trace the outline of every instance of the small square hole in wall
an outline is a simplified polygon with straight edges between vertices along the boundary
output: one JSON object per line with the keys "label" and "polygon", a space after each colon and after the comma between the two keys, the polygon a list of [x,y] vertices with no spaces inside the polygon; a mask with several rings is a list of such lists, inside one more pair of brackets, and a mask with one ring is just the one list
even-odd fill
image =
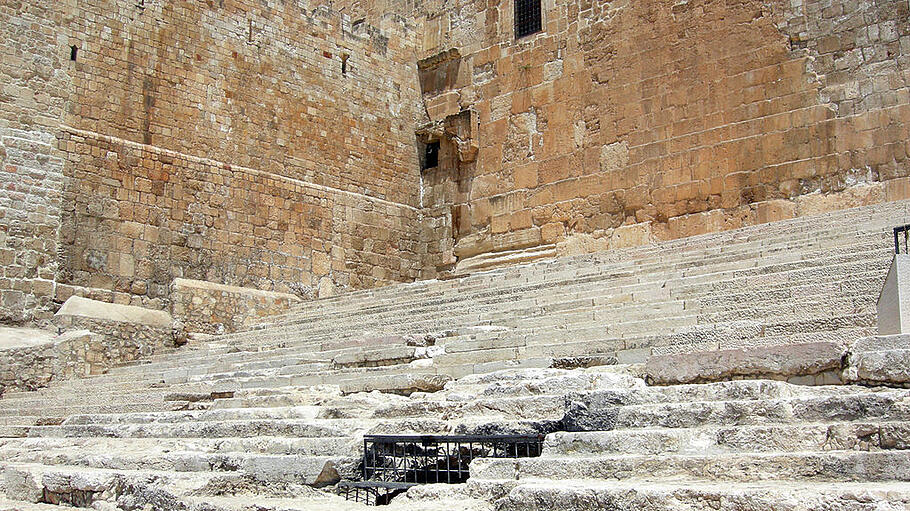
{"label": "small square hole in wall", "polygon": [[77,61],[78,54],[78,50],[79,50],[77,46],[74,45],[70,47],[70,60],[74,62]]}
{"label": "small square hole in wall", "polygon": [[440,141],[433,141],[431,142],[426,142],[421,144],[421,151],[420,156],[421,170],[425,170],[437,167],[439,163],[439,159]]}
{"label": "small square hole in wall", "polygon": [[515,38],[517,39],[542,31],[542,19],[541,0],[514,0],[514,10]]}

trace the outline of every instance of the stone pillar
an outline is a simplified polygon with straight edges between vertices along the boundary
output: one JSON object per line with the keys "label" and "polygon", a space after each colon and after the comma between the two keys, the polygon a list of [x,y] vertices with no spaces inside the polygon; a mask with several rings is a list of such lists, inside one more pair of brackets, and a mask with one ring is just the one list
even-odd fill
{"label": "stone pillar", "polygon": [[906,334],[910,332],[910,255],[896,253],[877,302],[878,324],[878,335]]}

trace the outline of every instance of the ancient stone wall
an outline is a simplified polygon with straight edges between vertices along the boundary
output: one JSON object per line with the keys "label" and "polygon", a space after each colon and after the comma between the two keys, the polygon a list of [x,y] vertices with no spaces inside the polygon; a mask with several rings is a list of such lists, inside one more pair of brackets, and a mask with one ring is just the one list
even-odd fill
{"label": "ancient stone wall", "polygon": [[[910,33],[907,2],[730,2],[713,0],[616,2],[543,0],[543,32],[514,40],[512,2],[467,3],[438,10],[422,20],[421,82],[430,136],[442,139],[440,166],[426,173],[425,204],[437,206],[436,218],[451,229],[449,261],[485,253],[557,244],[562,254],[633,245],[907,197],[907,142],[910,101],[907,86]],[[445,127],[456,115],[474,115],[476,155],[464,156],[464,141]]]}
{"label": "ancient stone wall", "polygon": [[53,381],[103,374],[113,367],[152,355],[165,349],[174,347],[174,338],[170,329],[157,328],[134,323],[107,321],[85,318],[70,318],[67,322],[71,330],[55,338],[53,342],[32,346],[7,349],[0,351],[0,396],[6,391],[16,390],[23,391],[44,387]]}
{"label": "ancient stone wall", "polygon": [[66,22],[65,15],[55,9],[57,2],[39,0],[27,2],[4,2],[0,7],[0,138],[0,322],[21,323],[50,315],[46,311],[54,296],[54,276],[56,269],[56,239],[59,226],[64,160],[56,148],[56,127],[64,112],[72,67],[67,60],[69,52],[68,41],[55,30],[56,25]]}
{"label": "ancient stone wall", "polygon": [[331,295],[335,286],[361,288],[417,277],[416,242],[413,236],[415,208],[342,191],[329,189],[295,179],[212,160],[194,157],[82,131],[70,130],[64,136],[70,163],[66,202],[61,239],[62,250],[61,293],[70,285],[131,294],[135,305],[165,307],[173,278],[180,277],[297,294],[308,297]]}
{"label": "ancient stone wall", "polygon": [[244,330],[268,317],[285,312],[292,306],[300,302],[300,298],[293,294],[271,292],[216,284],[210,282],[185,279],[176,279],[171,289],[172,316],[179,321],[187,332],[214,334],[230,333]]}
{"label": "ancient stone wall", "polygon": [[380,28],[304,2],[209,1],[177,4],[163,1],[70,0],[29,5],[16,2],[3,6],[4,44],[2,110],[2,189],[0,311],[3,320],[28,320],[28,311],[41,310],[44,317],[71,294],[157,308],[168,307],[168,289],[173,279],[183,277],[312,297],[347,288],[361,288],[413,280],[419,275],[422,248],[419,239],[419,181],[414,126],[419,99],[413,57],[415,31],[402,19],[381,20]]}

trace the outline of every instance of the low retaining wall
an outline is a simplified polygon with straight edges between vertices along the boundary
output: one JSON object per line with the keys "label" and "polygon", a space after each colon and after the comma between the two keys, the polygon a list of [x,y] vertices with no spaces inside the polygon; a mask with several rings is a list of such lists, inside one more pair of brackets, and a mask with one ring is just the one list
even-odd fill
{"label": "low retaining wall", "polygon": [[118,365],[154,354],[162,349],[175,346],[172,330],[114,321],[108,322],[87,318],[73,319],[71,326],[78,329],[62,334],[49,343],[26,347],[6,349],[0,352],[0,395],[9,390],[33,390],[47,386],[51,381],[101,374]]}
{"label": "low retaining wall", "polygon": [[226,285],[204,281],[185,279],[175,279],[171,290],[172,312],[173,316],[182,323],[187,332],[214,334],[229,333],[247,329],[263,318],[285,312],[302,299],[295,295]]}
{"label": "low retaining wall", "polygon": [[0,352],[0,394],[8,390],[32,390],[43,387],[56,380],[102,374],[115,366],[146,357],[179,344],[183,336],[182,331],[175,329],[170,315],[165,312],[97,301],[79,297],[70,297],[53,319],[58,329],[66,332],[43,343],[30,346],[10,348]]}

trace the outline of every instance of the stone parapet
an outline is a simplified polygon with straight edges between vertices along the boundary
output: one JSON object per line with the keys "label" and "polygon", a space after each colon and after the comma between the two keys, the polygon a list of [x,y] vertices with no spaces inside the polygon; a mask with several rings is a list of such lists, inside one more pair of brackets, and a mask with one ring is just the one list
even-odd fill
{"label": "stone parapet", "polygon": [[182,323],[187,331],[213,334],[230,333],[248,328],[263,318],[285,312],[292,306],[303,300],[295,295],[226,285],[203,281],[187,279],[175,279],[172,286],[171,299],[173,315]]}

